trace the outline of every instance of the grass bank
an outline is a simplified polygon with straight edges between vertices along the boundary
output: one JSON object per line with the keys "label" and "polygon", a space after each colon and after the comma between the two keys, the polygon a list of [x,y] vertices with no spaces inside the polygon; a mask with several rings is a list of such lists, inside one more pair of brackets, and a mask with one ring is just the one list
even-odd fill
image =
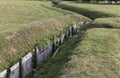
{"label": "grass bank", "polygon": [[[41,42],[41,44],[49,39],[50,36],[49,35],[53,33],[54,34],[59,30],[63,28],[69,24],[73,21],[74,15],[75,13],[60,9],[53,7],[52,7],[50,2],[34,1],[24,1],[16,0],[18,1],[12,0],[9,1],[7,0],[4,1],[0,0],[0,17],[1,15],[0,22],[0,71],[5,70],[3,69],[7,68],[15,63],[20,58],[23,56],[33,48],[36,44]],[[64,22],[66,23],[62,23],[62,20],[66,21]],[[56,19],[48,19],[50,18],[54,18]],[[64,15],[68,15],[69,16],[67,16]],[[59,18],[61,16],[63,17]],[[72,19],[70,18],[71,16],[72,18]],[[69,17],[70,19],[70,20],[68,19]],[[58,18],[56,18],[57,16]]]}
{"label": "grass bank", "polygon": [[[62,46],[61,45],[60,50],[58,53],[55,57],[56,58],[52,58],[47,61],[45,61],[37,67],[37,71],[34,78],[119,78],[120,76],[120,68],[119,63],[120,65],[120,59],[119,54],[120,56],[119,49],[120,51],[119,45],[120,47],[120,37],[119,35],[120,31],[119,29],[115,29],[97,28],[92,28],[85,31],[84,34],[81,38],[79,37],[73,37],[67,42]],[[26,78],[31,78],[30,76]]]}
{"label": "grass bank", "polygon": [[90,26],[94,27],[95,29],[95,27],[100,28],[113,28],[120,29],[120,18],[116,17],[117,18],[113,17],[109,17],[107,18],[98,18],[94,20],[93,21]]}
{"label": "grass bank", "polygon": [[69,10],[73,11],[86,16],[92,19],[106,17],[120,17],[120,9],[119,5],[102,5],[98,4],[100,5],[96,4],[89,4],[81,3],[67,2],[60,2],[62,3],[58,5],[58,7]]}
{"label": "grass bank", "polygon": [[[56,8],[51,6],[52,4],[50,2],[38,1],[16,1],[12,0],[8,1],[2,1],[0,0],[0,18],[1,16],[0,21],[0,34],[3,34],[10,31],[20,29],[22,27],[28,26],[28,24],[36,21],[41,21],[41,20],[55,17],[62,16],[70,14],[74,14],[75,13],[64,10]],[[52,9],[48,9],[47,7],[51,8]]]}
{"label": "grass bank", "polygon": [[53,18],[45,20],[39,21],[37,21],[32,23],[27,26],[23,27],[18,30],[14,30],[10,32],[5,33],[1,35],[0,36],[0,71],[1,71],[8,67],[12,65],[27,53],[37,44],[39,44],[39,46],[43,45],[47,42],[51,40],[53,34],[59,34],[59,31],[63,30],[64,28],[69,26],[76,21],[87,21],[91,20],[83,16],[74,14],[72,15],[68,15],[60,17]]}
{"label": "grass bank", "polygon": [[[112,10],[110,8],[108,8],[110,5],[105,5],[87,4],[78,4],[74,3],[64,2],[59,5],[59,7],[73,11],[87,16],[95,20],[92,21],[91,24],[87,25],[88,26],[83,26],[83,28],[81,28],[81,32],[83,32],[82,37],[73,37],[67,42],[64,45],[60,47],[60,51],[58,53],[55,58],[52,58],[46,61],[45,61],[37,67],[37,71],[35,74],[35,78],[119,78],[120,76],[120,56],[119,58],[120,52],[119,54],[120,47],[119,49],[120,43],[120,35],[119,37],[120,30],[118,29],[106,29],[109,28],[119,28],[119,23],[120,21],[119,14],[116,13],[118,12],[114,12],[111,10],[119,11],[118,10],[119,8],[115,8],[119,6],[117,5],[111,5],[111,6]],[[107,8],[103,8],[103,6],[106,7],[108,7]],[[32,78],[30,76],[26,78]],[[96,9],[100,8],[99,11]],[[106,18],[101,18],[103,17],[108,17]],[[97,17],[102,17],[100,18]],[[94,18],[99,18],[97,19]],[[82,9],[81,7],[82,5]]]}
{"label": "grass bank", "polygon": [[82,41],[78,43],[77,47],[73,50],[71,57],[70,55],[70,59],[61,69],[60,74],[56,77],[54,78],[119,78],[120,76],[120,59],[119,54],[120,47],[119,49],[120,43],[120,35],[119,37],[120,30],[118,29],[114,29],[96,28],[92,28],[94,29],[89,29],[86,31],[84,37],[83,35]]}

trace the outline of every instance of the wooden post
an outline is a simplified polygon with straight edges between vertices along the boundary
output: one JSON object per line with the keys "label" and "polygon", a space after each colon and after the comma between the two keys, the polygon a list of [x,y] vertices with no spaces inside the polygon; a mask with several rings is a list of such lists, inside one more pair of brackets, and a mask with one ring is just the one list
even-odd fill
{"label": "wooden post", "polygon": [[32,77],[34,78],[35,70],[36,72],[37,62],[37,51],[38,47],[35,47],[35,49],[33,49],[32,56],[32,65],[33,63],[32,68]]}
{"label": "wooden post", "polygon": [[68,29],[68,36],[70,36],[70,26]]}
{"label": "wooden post", "polygon": [[74,32],[74,36],[77,32],[77,23],[75,21]]}
{"label": "wooden post", "polygon": [[36,69],[37,65],[37,48],[36,46],[34,50],[33,48],[32,56],[33,60],[32,58],[33,62],[33,69]]}
{"label": "wooden post", "polygon": [[23,78],[23,72],[22,63],[22,59],[20,59],[19,62],[19,78]]}
{"label": "wooden post", "polygon": [[70,36],[72,36],[72,25],[70,28]]}
{"label": "wooden post", "polygon": [[57,39],[56,41],[56,47],[55,52],[59,47],[59,43]]}
{"label": "wooden post", "polygon": [[66,28],[66,40],[68,40],[68,28]]}
{"label": "wooden post", "polygon": [[55,37],[53,34],[53,52],[55,52],[56,48]]}
{"label": "wooden post", "polygon": [[74,34],[74,28],[72,26],[72,37]]}
{"label": "wooden post", "polygon": [[62,43],[61,40],[62,35],[62,31],[60,31],[59,40],[59,45],[63,44]]}
{"label": "wooden post", "polygon": [[78,22],[76,22],[76,27],[79,28],[80,28],[80,25],[79,27]]}
{"label": "wooden post", "polygon": [[68,39],[70,37],[69,32],[69,28],[68,26],[67,31]]}
{"label": "wooden post", "polygon": [[62,31],[62,37],[61,35],[62,39],[62,45],[64,43],[65,39],[65,30]]}
{"label": "wooden post", "polygon": [[10,73],[11,71],[9,67],[7,70],[7,73],[6,78],[10,78]]}
{"label": "wooden post", "polygon": [[34,65],[35,70],[37,66],[37,55],[38,47],[35,47],[34,57],[34,59],[35,57],[34,62],[35,60]]}

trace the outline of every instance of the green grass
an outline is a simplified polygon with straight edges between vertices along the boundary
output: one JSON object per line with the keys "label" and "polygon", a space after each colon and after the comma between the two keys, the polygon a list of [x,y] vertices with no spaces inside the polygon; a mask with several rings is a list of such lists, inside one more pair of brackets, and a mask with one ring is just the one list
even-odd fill
{"label": "green grass", "polygon": [[94,19],[91,24],[90,26],[99,28],[120,28],[119,25],[120,27],[120,7],[119,5],[115,5],[105,4],[106,5],[102,4],[89,4],[81,3],[67,2],[62,2],[62,3],[58,5],[58,7],[69,10],[76,12],[80,14],[82,14],[92,19]]}
{"label": "green grass", "polygon": [[93,24],[90,26],[94,27],[105,28],[120,28],[120,18],[113,18],[115,17],[111,18],[110,17],[108,18],[98,18],[94,20],[91,24]]}
{"label": "green grass", "polygon": [[[55,57],[48,60],[39,65],[38,64],[37,71],[34,78],[119,78],[120,76],[120,56],[119,58],[120,52],[119,54],[120,47],[119,49],[120,43],[120,37],[119,35],[120,31],[119,29],[115,29],[97,28],[87,29],[84,33],[81,38],[79,37],[73,37],[67,42],[62,46],[61,45],[60,50],[58,53]],[[26,78],[31,78],[30,76]]]}
{"label": "green grass", "polygon": [[[2,32],[2,34],[6,32],[12,31],[13,30],[21,28],[19,27],[28,26],[26,25],[32,22],[37,21],[38,21],[49,18],[54,17],[66,15],[70,14],[74,14],[71,12],[70,12],[60,9],[58,9],[54,7],[52,7],[50,2],[33,1],[16,1],[13,0],[9,1],[0,1],[0,17],[1,15],[0,22],[0,35]],[[48,7],[52,9],[50,9],[46,8]]]}
{"label": "green grass", "polygon": [[120,30],[116,29],[112,29],[98,28],[94,28],[86,31],[83,37],[81,42],[79,42],[77,47],[73,50],[71,57],[70,55],[70,60],[61,68],[60,75],[57,77],[54,78],[119,78],[120,76],[120,59],[119,55],[120,45],[120,35],[119,37]]}
{"label": "green grass", "polygon": [[8,67],[13,65],[14,64],[22,57],[27,53],[31,51],[33,47],[38,44],[40,47],[44,45],[45,45],[46,42],[50,41],[53,34],[58,34],[60,30],[61,30],[70,25],[76,21],[80,21],[89,20],[89,19],[83,16],[75,14],[75,13],[68,11],[56,8],[57,7],[52,7],[50,2],[32,1],[17,1],[11,0],[9,1],[0,1],[0,17],[1,15],[0,22],[0,71],[1,71]]}
{"label": "green grass", "polygon": [[[68,10],[74,11],[81,14],[85,15],[93,19],[94,19],[90,24],[86,26],[82,26],[81,30],[80,30],[82,34],[80,35],[83,37],[73,37],[67,42],[62,46],[61,45],[60,50],[58,53],[55,58],[50,58],[49,60],[45,61],[37,67],[37,71],[34,78],[119,78],[120,76],[120,52],[119,54],[120,47],[119,49],[120,43],[120,35],[119,37],[120,30],[118,29],[106,29],[109,28],[120,28],[120,20],[119,16],[120,12],[120,7],[117,5],[102,5],[90,4],[86,4],[78,3],[80,4],[69,2],[64,2],[57,6]],[[30,75],[26,78],[32,78]],[[103,17],[108,17],[106,18],[101,18]],[[88,28],[91,27],[93,28]]]}
{"label": "green grass", "polygon": [[101,17],[101,18],[104,17],[120,17],[120,6],[118,5],[102,5],[98,4],[100,5],[96,4],[89,4],[81,3],[67,2],[62,2],[58,7],[69,10],[82,14],[92,19],[98,18]]}

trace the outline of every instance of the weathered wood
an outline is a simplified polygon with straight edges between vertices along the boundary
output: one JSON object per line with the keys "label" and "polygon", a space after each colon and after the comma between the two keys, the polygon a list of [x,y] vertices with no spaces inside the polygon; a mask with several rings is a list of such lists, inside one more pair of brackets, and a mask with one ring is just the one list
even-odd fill
{"label": "weathered wood", "polygon": [[23,78],[23,72],[22,63],[22,59],[20,59],[19,62],[19,78]]}
{"label": "weathered wood", "polygon": [[10,78],[20,78],[19,75],[20,74],[19,70],[20,72],[19,67],[19,62],[18,62],[10,68]]}
{"label": "weathered wood", "polygon": [[74,27],[72,27],[72,37],[74,34]]}
{"label": "weathered wood", "polygon": [[44,60],[45,60],[49,57],[51,52],[52,52],[52,44],[49,43],[44,49],[44,53],[43,51],[44,55]]}
{"label": "weathered wood", "polygon": [[32,64],[33,66],[32,61],[32,53],[31,52],[27,54],[27,55],[22,58],[22,70],[23,74],[22,72],[24,78],[28,73],[30,73],[32,70]]}
{"label": "weathered wood", "polygon": [[60,31],[59,40],[59,45],[63,44],[62,43],[61,36],[62,38],[62,31]]}
{"label": "weathered wood", "polygon": [[84,21],[80,22],[77,22],[77,26],[81,26],[80,27],[84,24]]}
{"label": "weathered wood", "polygon": [[65,40],[68,40],[69,35],[68,34],[68,28],[66,28],[65,36]]}
{"label": "weathered wood", "polygon": [[59,51],[59,47],[53,55],[52,58],[54,58],[58,52]]}
{"label": "weathered wood", "polygon": [[40,51],[36,51],[37,55],[37,64],[43,63],[42,62],[42,61],[47,59],[50,55],[52,51],[52,44],[50,42],[45,48]]}
{"label": "weathered wood", "polygon": [[6,78],[7,74],[7,70],[4,70],[4,71],[0,73],[0,78]]}
{"label": "weathered wood", "polygon": [[37,64],[43,63],[42,62],[44,59],[44,55],[43,51],[44,53],[43,49],[40,51],[35,52],[37,53]]}
{"label": "weathered wood", "polygon": [[37,53],[38,47],[35,47],[33,50],[32,55],[33,67],[33,69],[36,69],[37,65]]}
{"label": "weathered wood", "polygon": [[52,43],[53,48],[53,52],[55,52],[56,48],[56,40],[54,34],[53,37],[53,45]]}

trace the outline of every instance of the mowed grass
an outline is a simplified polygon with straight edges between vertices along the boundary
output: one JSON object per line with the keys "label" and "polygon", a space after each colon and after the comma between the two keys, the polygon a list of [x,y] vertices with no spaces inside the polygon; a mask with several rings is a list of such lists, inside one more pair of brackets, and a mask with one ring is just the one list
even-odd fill
{"label": "mowed grass", "polygon": [[[120,31],[119,29],[115,29],[97,28],[87,29],[83,34],[82,37],[78,36],[78,37],[75,36],[70,38],[70,40],[60,47],[60,50],[55,57],[43,62],[42,64],[38,65],[37,70],[37,71],[35,74],[34,78],[119,78],[120,76],[120,51],[119,53],[120,47],[120,37],[119,35]],[[33,77],[29,75],[27,78],[31,78]]]}
{"label": "mowed grass", "polygon": [[[58,9],[54,7],[50,6],[53,5],[49,2],[35,1],[19,1],[12,0],[8,1],[0,1],[0,34],[3,33],[8,32],[15,29],[19,29],[20,27],[27,26],[27,24],[32,23],[30,22],[38,21],[49,18],[54,17],[61,16],[69,14],[73,14],[74,13],[70,12],[64,10]],[[49,8],[49,9],[47,8],[48,6]]]}
{"label": "mowed grass", "polygon": [[116,17],[117,18],[111,17],[107,17],[109,18],[98,18],[92,21],[94,22],[90,23],[93,24],[90,26],[95,27],[96,27],[99,28],[97,27],[102,28],[120,28],[120,18]]}
{"label": "mowed grass", "polygon": [[62,30],[69,25],[70,25],[76,21],[89,21],[91,20],[83,16],[75,14],[76,13],[71,12],[56,8],[51,6],[51,3],[47,2],[35,1],[0,1],[0,16],[1,14],[0,23],[0,71],[1,71],[11,66],[17,62],[21,58],[29,52],[36,46],[34,45],[40,45],[38,46],[43,47],[47,42],[51,41],[52,37],[53,34],[58,35],[60,30]]}
{"label": "mowed grass", "polygon": [[109,5],[105,4],[107,5],[90,4],[81,3],[67,2],[63,2],[57,7],[59,7],[73,11],[84,15],[90,17],[88,18],[94,19],[100,17],[120,17],[120,6],[118,5]]}
{"label": "mowed grass", "polygon": [[120,76],[120,51],[119,53],[120,47],[120,35],[119,37],[120,30],[118,29],[112,29],[98,28],[95,28],[87,30],[82,38],[82,41],[78,43],[76,48],[69,53],[72,53],[70,57],[69,55],[69,61],[65,64],[63,66],[60,71],[58,76],[54,78],[119,78]]}
{"label": "mowed grass", "polygon": [[[36,42],[43,44],[42,42],[46,42],[48,37],[49,40],[50,38],[49,39],[50,35],[52,34],[55,34],[57,30],[64,28],[64,26],[67,26],[68,22],[69,24],[71,20],[72,22],[72,19],[68,20],[63,24],[63,22],[60,26],[60,23],[58,21],[59,19],[55,17],[69,15],[75,14],[74,13],[60,9],[58,9],[54,7],[52,7],[50,2],[32,1],[17,1],[13,0],[7,1],[2,1],[0,0],[0,71],[4,70],[4,69],[9,67],[16,63],[17,61],[27,53],[32,50],[32,48],[38,43]],[[55,21],[54,19],[46,20],[49,18],[54,18],[58,19]],[[69,16],[65,17],[67,18],[71,17]],[[60,17],[64,19],[66,18]],[[49,27],[50,25],[51,27],[51,28]],[[44,28],[48,27],[47,28],[47,29]],[[50,23],[52,24],[49,24]],[[48,36],[49,34],[49,37]]]}
{"label": "mowed grass", "polygon": [[76,12],[80,14],[82,14],[92,19],[94,19],[91,23],[91,25],[87,27],[91,27],[90,26],[94,28],[96,27],[99,28],[120,28],[120,6],[118,5],[101,4],[91,4],[79,3],[71,2],[67,2],[63,1],[65,2],[60,2],[62,3],[58,5],[58,7],[69,10]]}

